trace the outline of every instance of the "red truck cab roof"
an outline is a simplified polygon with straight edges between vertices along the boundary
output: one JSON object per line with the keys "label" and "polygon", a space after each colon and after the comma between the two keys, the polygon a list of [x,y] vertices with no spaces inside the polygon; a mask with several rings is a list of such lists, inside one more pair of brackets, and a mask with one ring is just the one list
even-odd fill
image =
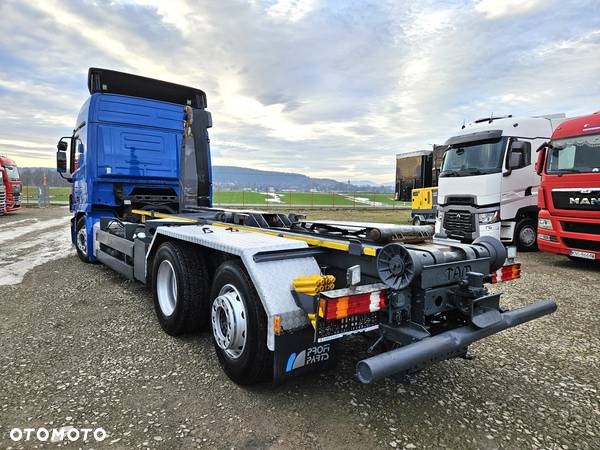
{"label": "red truck cab roof", "polygon": [[11,159],[5,156],[1,155],[0,156],[0,167],[12,166],[16,166],[17,164]]}
{"label": "red truck cab roof", "polygon": [[600,111],[599,111],[592,114],[571,119],[566,120],[559,125],[555,130],[552,136],[552,140],[575,136],[600,133]]}

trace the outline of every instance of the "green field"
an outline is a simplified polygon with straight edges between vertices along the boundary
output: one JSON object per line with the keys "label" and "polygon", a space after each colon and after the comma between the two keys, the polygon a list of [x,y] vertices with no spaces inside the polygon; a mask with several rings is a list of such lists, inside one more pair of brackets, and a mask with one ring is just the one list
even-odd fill
{"label": "green field", "polygon": [[[69,202],[69,195],[71,191],[71,187],[50,187],[49,190],[50,202]],[[21,197],[23,203],[37,203],[38,195],[38,188],[34,186],[24,186],[22,190]]]}
{"label": "green field", "polygon": [[369,206],[378,207],[394,207],[407,206],[402,202],[396,202],[393,198],[393,194],[363,193],[290,192],[262,193],[256,192],[222,191],[220,192],[214,192],[213,200],[216,205],[224,204],[251,205],[294,206],[294,205],[307,206],[323,206],[364,207]]}
{"label": "green field", "polygon": [[[358,193],[292,192],[280,192],[272,193],[241,191],[214,191],[213,196],[214,205],[242,205],[277,206],[336,207],[402,207],[408,205],[403,202],[393,201],[393,194],[367,193]],[[70,187],[50,187],[50,202],[67,202],[70,194]],[[37,203],[38,193],[38,188],[34,186],[25,186],[22,193],[23,203]]]}

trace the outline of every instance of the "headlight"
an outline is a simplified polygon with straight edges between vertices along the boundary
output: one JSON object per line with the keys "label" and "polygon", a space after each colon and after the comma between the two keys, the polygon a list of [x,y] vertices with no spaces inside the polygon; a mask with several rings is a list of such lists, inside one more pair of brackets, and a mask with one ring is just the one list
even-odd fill
{"label": "headlight", "polygon": [[478,214],[479,218],[479,223],[482,224],[491,224],[499,221],[500,220],[499,215],[499,211],[496,210],[491,212],[481,213]]}
{"label": "headlight", "polygon": [[547,230],[552,230],[553,228],[551,220],[542,218],[539,218],[538,221],[538,228],[549,229]]}

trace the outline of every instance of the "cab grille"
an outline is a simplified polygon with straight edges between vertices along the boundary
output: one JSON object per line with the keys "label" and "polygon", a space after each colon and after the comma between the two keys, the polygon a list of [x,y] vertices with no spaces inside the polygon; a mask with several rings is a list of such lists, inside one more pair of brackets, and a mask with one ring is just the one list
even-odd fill
{"label": "cab grille", "polygon": [[600,224],[593,223],[573,222],[561,222],[561,225],[564,231],[569,232],[580,233],[587,234],[600,235]]}
{"label": "cab grille", "polygon": [[600,241],[591,241],[578,239],[562,238],[567,246],[574,249],[587,250],[596,251],[600,251]]}
{"label": "cab grille", "polygon": [[444,216],[444,228],[450,232],[454,231],[458,231],[470,233],[475,231],[473,216],[470,212],[462,211],[448,211]]}

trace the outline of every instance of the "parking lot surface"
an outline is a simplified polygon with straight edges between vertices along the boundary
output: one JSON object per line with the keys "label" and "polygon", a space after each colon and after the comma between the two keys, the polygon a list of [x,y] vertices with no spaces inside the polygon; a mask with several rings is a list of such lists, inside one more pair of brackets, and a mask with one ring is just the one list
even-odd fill
{"label": "parking lot surface", "polygon": [[55,448],[58,443],[14,442],[8,437],[11,428],[103,427],[109,435],[103,442],[69,443],[66,448],[300,448],[511,448],[600,449],[600,332],[599,303],[600,269],[596,266],[578,267],[565,258],[539,253],[518,255],[524,270],[522,279],[493,288],[503,291],[503,304],[512,308],[543,298],[556,299],[559,309],[555,314],[494,336],[472,346],[474,361],[456,360],[438,364],[402,383],[390,379],[365,387],[353,379],[355,362],[365,356],[367,341],[357,336],[338,345],[339,362],[334,369],[274,387],[266,385],[242,389],[228,380],[219,367],[208,332],[176,339],[163,333],[155,319],[149,292],[143,285],[126,281],[102,265],[87,265],[79,261],[68,243],[68,212],[64,207],[46,210],[28,209],[0,220],[0,448]]}

